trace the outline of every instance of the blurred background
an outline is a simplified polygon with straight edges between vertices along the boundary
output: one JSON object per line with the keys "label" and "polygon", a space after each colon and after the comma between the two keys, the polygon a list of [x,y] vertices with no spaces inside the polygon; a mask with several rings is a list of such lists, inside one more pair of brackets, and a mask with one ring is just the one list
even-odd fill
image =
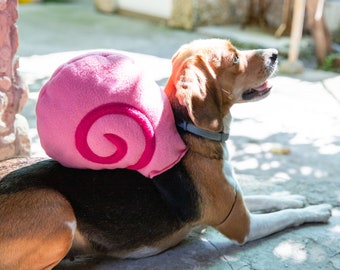
{"label": "blurred background", "polygon": [[[301,35],[312,39],[309,44],[304,47],[301,53],[304,60],[310,65],[321,67],[328,70],[339,70],[340,19],[338,15],[340,11],[340,0],[334,0],[270,0],[216,0],[212,1],[204,0],[193,0],[187,1],[165,0],[161,1],[153,0],[138,1],[134,0],[86,0],[82,1],[72,0],[20,0],[19,4],[36,3],[51,5],[60,3],[79,4],[79,12],[67,22],[80,23],[85,27],[86,19],[76,20],[83,8],[93,6],[100,12],[110,15],[124,15],[128,18],[134,18],[143,19],[167,27],[194,31],[203,26],[238,26],[242,30],[257,32],[263,32],[276,37],[279,44],[280,38],[289,36],[293,39],[299,39],[291,32],[297,28]],[[98,22],[88,26],[87,30],[95,34]],[[245,42],[241,38],[240,45],[248,46],[250,42]],[[225,28],[224,34],[228,37],[228,30]],[[124,30],[130,26],[120,25]],[[288,53],[288,48],[280,53]],[[79,46],[80,40],[73,47]],[[59,26],[62,27],[62,19]],[[59,16],[56,14],[50,16]],[[222,29],[219,34],[223,33]]]}

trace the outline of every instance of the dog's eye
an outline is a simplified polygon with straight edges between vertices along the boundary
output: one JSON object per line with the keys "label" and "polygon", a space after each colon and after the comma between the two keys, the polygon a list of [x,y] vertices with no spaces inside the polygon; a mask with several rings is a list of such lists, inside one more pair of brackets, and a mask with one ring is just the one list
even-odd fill
{"label": "dog's eye", "polygon": [[237,65],[239,62],[239,58],[236,54],[233,59],[233,65]]}

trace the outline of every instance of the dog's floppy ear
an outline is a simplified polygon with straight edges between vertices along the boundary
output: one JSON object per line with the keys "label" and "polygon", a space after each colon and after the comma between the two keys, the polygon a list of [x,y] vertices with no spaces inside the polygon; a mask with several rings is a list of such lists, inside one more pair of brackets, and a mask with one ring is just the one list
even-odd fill
{"label": "dog's floppy ear", "polygon": [[210,131],[219,132],[223,129],[222,102],[222,94],[216,90],[215,81],[215,72],[209,65],[202,55],[195,54],[190,56],[177,53],[173,59],[173,77],[176,90],[176,96],[180,104],[187,108],[188,114],[194,124],[199,127]]}

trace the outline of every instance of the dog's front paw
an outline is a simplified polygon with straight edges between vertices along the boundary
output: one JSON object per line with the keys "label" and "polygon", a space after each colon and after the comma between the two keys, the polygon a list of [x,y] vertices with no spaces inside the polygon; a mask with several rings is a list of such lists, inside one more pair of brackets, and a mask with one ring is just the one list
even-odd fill
{"label": "dog's front paw", "polygon": [[304,223],[314,222],[319,223],[317,222],[324,223],[328,222],[328,221],[332,214],[332,206],[328,204],[322,204],[318,205],[315,205],[309,206],[300,210],[304,211]]}

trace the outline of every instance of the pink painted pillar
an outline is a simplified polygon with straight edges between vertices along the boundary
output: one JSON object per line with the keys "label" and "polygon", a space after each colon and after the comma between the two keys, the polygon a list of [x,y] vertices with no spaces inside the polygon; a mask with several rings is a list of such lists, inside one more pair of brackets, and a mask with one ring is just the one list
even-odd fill
{"label": "pink painted pillar", "polygon": [[28,133],[28,125],[26,119],[19,114],[27,100],[28,94],[28,89],[21,79],[17,72],[18,64],[18,60],[15,55],[18,47],[18,33],[15,23],[18,17],[17,6],[17,0],[0,0],[0,161],[15,156],[26,156],[30,154],[30,141]]}

